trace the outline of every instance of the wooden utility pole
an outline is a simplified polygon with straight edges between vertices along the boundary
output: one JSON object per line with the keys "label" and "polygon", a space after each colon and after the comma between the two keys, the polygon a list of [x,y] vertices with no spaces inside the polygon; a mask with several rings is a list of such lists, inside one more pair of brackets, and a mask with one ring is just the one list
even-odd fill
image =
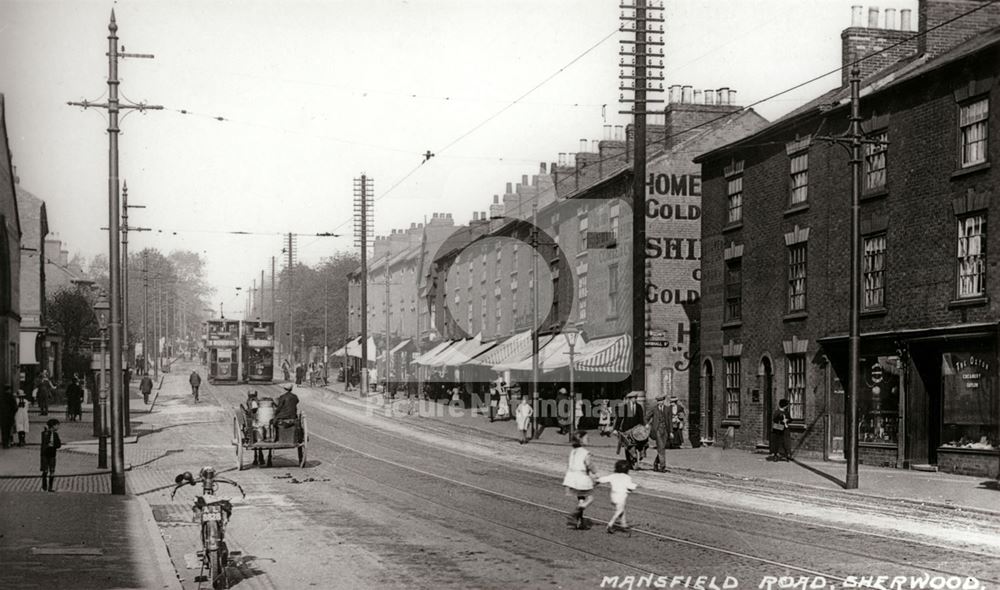
{"label": "wooden utility pole", "polygon": [[[622,31],[634,33],[634,39],[622,40],[623,46],[620,55],[622,103],[633,102],[633,108],[619,113],[633,115],[633,168],[631,292],[632,300],[632,336],[633,340],[631,386],[632,391],[646,391],[646,349],[645,253],[646,231],[646,129],[647,105],[651,103],[663,103],[662,99],[649,99],[647,93],[653,90],[653,82],[658,80],[662,91],[662,53],[654,49],[663,46],[663,41],[646,37],[655,30],[650,27],[651,23],[662,23],[662,2],[657,5],[652,4],[656,0],[635,0],[633,6],[621,5]],[[631,99],[625,97],[626,90],[634,94]],[[626,10],[633,10],[633,15],[626,14]],[[631,52],[625,49],[631,45]]]}
{"label": "wooden utility pole", "polygon": [[111,307],[109,324],[111,351],[111,396],[112,457],[111,480],[112,494],[123,496],[126,492],[124,466],[123,414],[122,363],[122,294],[121,281],[119,187],[119,154],[118,150],[119,122],[119,112],[124,109],[157,110],[163,107],[143,104],[121,105],[118,96],[118,60],[125,57],[152,58],[150,54],[119,53],[117,29],[114,12],[112,8],[109,24],[108,47],[109,72],[108,79],[108,99],[106,103],[92,103],[88,101],[67,103],[73,106],[101,108],[108,110],[109,162],[109,273]]}

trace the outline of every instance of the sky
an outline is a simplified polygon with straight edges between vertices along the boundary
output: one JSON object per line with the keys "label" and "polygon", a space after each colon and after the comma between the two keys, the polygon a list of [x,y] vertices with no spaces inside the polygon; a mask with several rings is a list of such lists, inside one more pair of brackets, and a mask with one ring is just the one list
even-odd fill
{"label": "sky", "polygon": [[[604,126],[630,123],[618,100],[619,0],[103,0],[0,0],[0,90],[5,96],[9,140],[21,186],[46,202],[50,229],[71,253],[91,258],[108,248],[108,152],[105,111],[68,106],[67,101],[107,100],[109,16],[114,8],[121,52],[155,54],[155,59],[122,59],[118,66],[122,101],[164,106],[162,111],[130,112],[120,120],[120,178],[128,184],[129,202],[146,208],[130,210],[130,225],[155,230],[129,235],[130,249],[192,250],[207,259],[207,281],[217,289],[212,306],[240,310],[247,289],[276,255],[280,269],[285,233],[298,233],[298,260],[311,265],[337,252],[353,250],[352,180],[363,173],[374,180],[376,235],[411,226],[436,212],[450,212],[459,224],[488,207],[494,195],[564,152],[576,152],[581,139],[602,139]],[[851,24],[851,0],[664,0],[665,85],[736,89],[736,104],[748,105],[840,67],[841,31]],[[836,73],[752,108],[771,121],[840,83]],[[913,9],[915,27],[917,0],[878,3],[879,8]],[[343,237],[317,237],[329,231]],[[423,164],[426,150],[436,154]]]}

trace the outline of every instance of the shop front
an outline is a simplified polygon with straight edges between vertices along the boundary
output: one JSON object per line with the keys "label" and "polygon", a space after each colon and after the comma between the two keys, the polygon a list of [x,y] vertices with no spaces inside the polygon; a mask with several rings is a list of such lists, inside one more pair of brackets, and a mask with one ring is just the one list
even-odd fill
{"label": "shop front", "polygon": [[[861,380],[858,398],[858,459],[862,464],[936,471],[977,476],[996,477],[1000,471],[1000,400],[997,389],[997,324],[867,334],[862,337],[860,372]],[[825,350],[831,361],[827,390],[830,426],[827,458],[841,459],[845,440],[845,384],[849,378],[846,346],[841,338],[823,341]]]}

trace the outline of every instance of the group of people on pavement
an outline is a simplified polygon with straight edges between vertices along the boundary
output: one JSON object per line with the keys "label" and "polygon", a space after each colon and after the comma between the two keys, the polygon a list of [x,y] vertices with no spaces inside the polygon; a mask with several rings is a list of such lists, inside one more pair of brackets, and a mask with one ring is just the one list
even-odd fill
{"label": "group of people on pavement", "polygon": [[328,377],[324,363],[320,360],[307,363],[295,363],[294,366],[290,363],[288,359],[283,359],[281,365],[282,374],[285,381],[290,381],[294,375],[294,379],[295,385],[303,385],[307,382],[310,387],[315,387],[319,385],[325,386],[328,385]]}

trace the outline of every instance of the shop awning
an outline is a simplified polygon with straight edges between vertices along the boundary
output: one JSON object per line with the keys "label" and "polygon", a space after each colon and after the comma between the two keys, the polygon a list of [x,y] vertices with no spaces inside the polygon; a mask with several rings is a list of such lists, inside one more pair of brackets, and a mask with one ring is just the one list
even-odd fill
{"label": "shop awning", "polygon": [[[328,358],[342,357],[345,355],[357,358],[362,358],[362,349],[360,343],[360,336],[350,342],[345,346],[330,354]],[[377,354],[376,346],[373,338],[369,337],[368,342],[368,361],[374,361]]]}
{"label": "shop awning", "polygon": [[404,349],[412,343],[412,339],[405,339],[390,350],[390,355],[394,355]]}
{"label": "shop awning", "polygon": [[509,358],[513,353],[526,347],[530,351],[531,343],[531,331],[529,330],[514,335],[472,359],[469,364],[477,364],[490,367]]}
{"label": "shop awning", "polygon": [[[569,367],[569,346],[563,334],[556,334],[551,336],[545,345],[539,348],[538,365],[539,371],[551,371],[563,367]],[[512,366],[512,370],[532,371],[533,367],[533,360],[529,357]],[[582,338],[579,338],[574,352],[583,349],[586,345]]]}
{"label": "shop awning", "polygon": [[632,361],[632,336],[624,334],[619,336],[596,339],[588,344],[589,352],[585,353],[574,363],[577,371],[626,374],[631,373]]}
{"label": "shop awning", "polygon": [[495,347],[497,343],[496,341],[482,342],[478,338],[465,341],[460,347],[456,347],[445,357],[436,358],[434,366],[467,366],[471,365],[478,366],[473,359]]}
{"label": "shop awning", "polygon": [[[508,357],[496,363],[492,368],[494,371],[517,370],[531,370],[532,343],[532,339],[528,338],[513,349]],[[551,335],[541,335],[539,338],[539,353],[541,356],[543,350],[554,337]],[[522,369],[525,362],[527,365],[527,369]]]}
{"label": "shop awning", "polygon": [[443,341],[427,352],[411,361],[411,364],[427,365],[439,356],[446,353],[453,346],[457,345],[460,341],[452,341]]}
{"label": "shop awning", "polygon": [[36,357],[36,343],[39,332],[35,331],[22,331],[19,335],[19,365],[31,365],[40,363]]}

